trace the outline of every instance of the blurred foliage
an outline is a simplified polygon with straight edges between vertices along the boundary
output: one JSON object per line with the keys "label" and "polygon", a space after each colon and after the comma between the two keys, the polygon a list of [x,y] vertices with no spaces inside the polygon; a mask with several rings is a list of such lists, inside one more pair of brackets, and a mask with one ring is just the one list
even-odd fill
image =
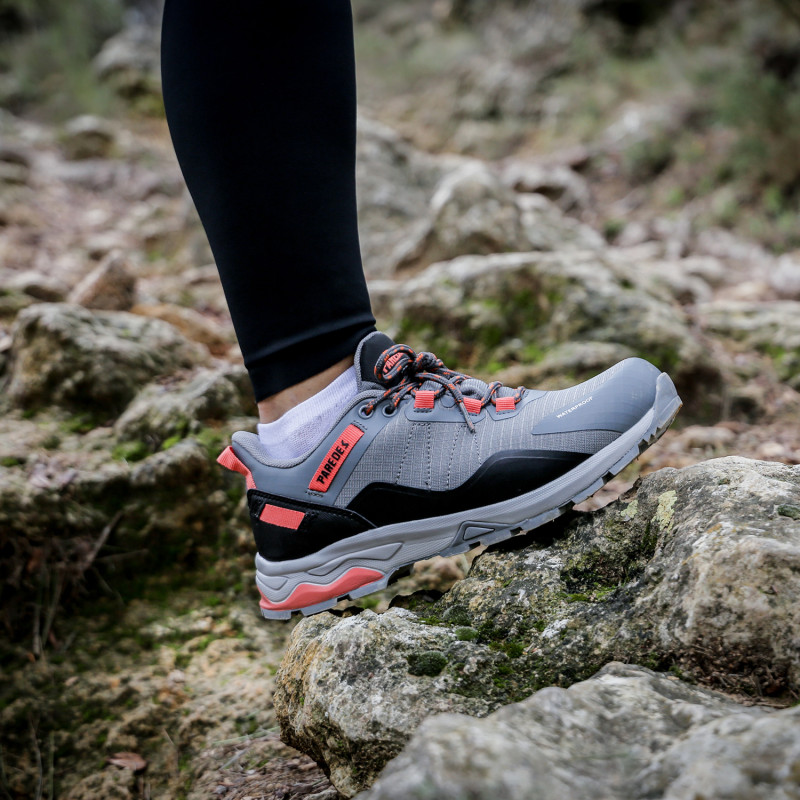
{"label": "blurred foliage", "polygon": [[122,28],[124,8],[120,0],[0,0],[0,73],[3,79],[0,85],[0,103],[16,112],[32,112],[49,119],[63,119],[81,112],[110,113],[117,107],[113,92],[99,83],[92,68],[92,60],[99,51],[104,41]]}
{"label": "blurred foliage", "polygon": [[796,68],[786,80],[771,72],[766,72],[755,63],[745,63],[739,71],[732,74],[723,82],[717,97],[717,109],[720,121],[736,129],[739,135],[731,154],[731,167],[734,177],[743,177],[760,184],[770,184],[788,192],[796,191],[800,182],[800,148],[797,135],[800,128],[800,71]]}

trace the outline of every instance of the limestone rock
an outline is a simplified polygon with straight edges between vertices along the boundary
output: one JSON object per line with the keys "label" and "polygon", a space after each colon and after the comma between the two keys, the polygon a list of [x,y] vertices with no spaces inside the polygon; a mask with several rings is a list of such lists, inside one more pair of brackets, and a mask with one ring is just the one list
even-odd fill
{"label": "limestone rock", "polygon": [[[412,345],[433,351],[443,358],[466,368],[511,358],[526,363],[540,361],[547,349],[563,342],[586,341],[610,343],[626,347],[671,373],[686,403],[693,400],[702,386],[700,401],[713,405],[714,391],[719,389],[719,369],[689,326],[689,319],[676,302],[659,289],[638,282],[634,265],[628,260],[587,250],[549,253],[512,253],[483,256],[465,256],[434,265],[402,283],[385,282],[373,289],[374,308],[378,316],[402,321],[395,335]],[[508,353],[509,342],[516,341],[516,353]]]}
{"label": "limestone rock", "polygon": [[112,252],[76,286],[69,296],[69,302],[93,309],[113,311],[129,311],[134,304],[136,292],[136,279],[122,254],[118,252]]}
{"label": "limestone rock", "polygon": [[357,173],[360,225],[365,272],[369,278],[386,279],[400,269],[424,267],[438,260],[450,259],[463,254],[487,254],[499,252],[601,247],[603,238],[587,226],[565,216],[558,206],[543,195],[518,194],[505,185],[496,172],[480,160],[450,155],[431,156],[414,148],[389,129],[363,117],[359,122]]}
{"label": "limestone rock", "polygon": [[773,359],[778,376],[795,389],[800,389],[800,301],[786,300],[760,303],[742,301],[718,301],[701,306],[699,312],[708,329],[715,334],[742,343],[748,347],[764,352]]}
{"label": "limestone rock", "polygon": [[114,430],[120,441],[145,442],[155,450],[167,439],[197,434],[207,425],[221,422],[232,416],[243,415],[253,412],[255,408],[245,368],[226,368],[213,370],[206,369],[199,372],[186,381],[173,381],[150,384],[139,393],[114,425]]}
{"label": "limestone rock", "polygon": [[[608,342],[576,341],[566,343],[549,348],[542,359],[532,364],[520,364],[506,368],[497,373],[496,378],[509,386],[523,385],[546,389],[551,388],[563,388],[565,376],[569,376],[571,381],[575,382],[589,379],[622,360],[635,355],[635,351],[624,345]],[[524,357],[524,347],[517,356]]]}
{"label": "limestone rock", "polygon": [[[456,631],[424,626],[410,611],[395,608],[381,615],[368,611],[341,621],[327,613],[303,620],[295,630],[280,669],[274,702],[284,741],[326,764],[336,789],[349,796],[373,782],[384,763],[401,749],[409,735],[429,714],[457,710],[481,716],[498,707],[502,702],[491,682],[493,671],[486,668],[506,659],[502,653],[493,653],[470,641],[460,640]],[[460,681],[443,669],[447,666],[467,672],[471,680]]]}
{"label": "limestone rock", "polygon": [[31,167],[31,158],[28,150],[4,143],[0,147],[0,184],[24,185],[29,182]]}
{"label": "limestone rock", "polygon": [[436,158],[423,153],[402,140],[393,130],[372,120],[360,117],[358,121],[357,158],[358,213],[363,262],[366,275],[371,278],[380,278],[392,275],[396,267],[416,260],[420,253],[416,252],[427,235],[431,224],[428,203],[437,182],[453,162],[449,157]]}
{"label": "limestone rock", "polygon": [[595,676],[568,689],[546,688],[527,700],[501,709],[482,720],[449,713],[425,721],[402,753],[388,765],[371,790],[359,796],[359,800],[446,800],[456,797],[477,800],[548,800],[561,797],[573,800],[628,800],[635,798],[686,800],[699,797],[735,800],[787,800],[795,795],[800,769],[800,708],[774,712],[742,707],[728,698],[639,667],[610,663]]}
{"label": "limestone rock", "polygon": [[620,660],[665,670],[725,691],[769,696],[785,704],[800,687],[800,590],[794,577],[800,563],[800,468],[726,457],[678,470],[666,469],[647,476],[622,499],[592,514],[575,514],[477,557],[468,577],[433,604],[412,599],[407,603],[416,613],[396,609],[380,617],[367,612],[340,621],[328,613],[298,624],[279,675],[275,702],[284,740],[328,765],[334,785],[347,795],[367,786],[381,766],[431,711],[452,710],[479,716],[549,685],[566,686],[587,678],[608,661]]}
{"label": "limestone rock", "polygon": [[528,243],[514,196],[485,165],[476,160],[465,164],[444,177],[431,199],[431,209],[433,217],[433,241],[430,245],[436,254],[432,260],[451,258],[464,254],[482,254],[528,250]]}
{"label": "limestone rock", "polygon": [[588,182],[579,174],[564,164],[546,164],[518,159],[511,159],[505,166],[502,173],[502,181],[517,192],[531,192],[544,195],[554,202],[564,211],[587,208],[591,205],[592,197]]}
{"label": "limestone rock", "polygon": [[166,323],[122,312],[92,312],[81,307],[64,304],[36,304],[19,313],[13,332],[8,396],[17,407],[32,408],[48,405],[60,405],[97,414],[118,414],[141,386],[153,378],[202,362],[205,357],[202,350],[188,341],[173,327]]}
{"label": "limestone rock", "polygon": [[784,255],[776,260],[774,267],[769,274],[769,283],[780,297],[787,299],[800,300],[800,258]]}
{"label": "limestone rock", "polygon": [[64,300],[68,292],[67,287],[59,280],[51,276],[42,274],[32,270],[28,270],[10,275],[8,280],[3,279],[3,283],[7,289],[18,290],[37,300],[47,302],[59,302]]}
{"label": "limestone rock", "polygon": [[190,340],[202,344],[214,355],[225,355],[231,348],[233,337],[212,319],[190,307],[167,303],[139,304],[131,309],[133,313],[146,317],[163,320],[176,328]]}
{"label": "limestone rock", "polygon": [[82,115],[71,120],[65,125],[61,139],[62,150],[67,158],[71,160],[79,160],[97,158],[106,158],[110,156],[114,146],[116,137],[113,126],[107,121],[93,115]]}
{"label": "limestone rock", "polygon": [[98,76],[109,83],[120,95],[130,100],[137,100],[158,96],[160,87],[158,74],[159,56],[158,38],[152,27],[141,24],[130,26],[106,41],[93,63],[94,68]]}

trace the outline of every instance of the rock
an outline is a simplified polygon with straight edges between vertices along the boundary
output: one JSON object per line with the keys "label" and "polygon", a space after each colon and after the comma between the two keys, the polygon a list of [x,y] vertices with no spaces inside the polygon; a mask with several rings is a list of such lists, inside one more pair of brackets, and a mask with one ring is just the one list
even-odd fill
{"label": "rock", "polygon": [[495,121],[505,117],[529,118],[537,116],[539,106],[537,94],[542,76],[535,73],[530,64],[519,66],[506,59],[496,58],[478,58],[468,63],[461,76],[456,105],[456,110],[459,116],[470,119]]}
{"label": "rock", "polygon": [[628,800],[632,798],[720,798],[746,800],[793,797],[800,765],[800,708],[768,713],[761,709],[742,707],[730,699],[640,667],[610,663],[595,676],[568,689],[544,688],[528,700],[505,707],[480,720],[449,713],[426,720],[400,755],[389,763],[371,790],[359,796],[359,800],[451,800],[454,796],[475,799],[541,800],[564,797],[573,800]]}
{"label": "rock", "polygon": [[0,184],[17,185],[25,185],[29,183],[31,168],[31,158],[27,150],[4,142],[0,147]]}
{"label": "rock", "polygon": [[[521,385],[541,388],[562,388],[569,384],[589,379],[622,360],[636,354],[631,348],[616,343],[575,341],[566,343],[549,348],[541,360],[532,364],[519,364],[502,370],[494,377],[509,386]],[[524,346],[517,355],[518,358],[524,357]]]}
{"label": "rock", "polygon": [[133,800],[137,795],[138,776],[130,769],[122,769],[109,765],[103,771],[95,773],[81,780],[65,795],[66,800],[92,800],[99,797],[108,798],[108,800]]}
{"label": "rock", "polygon": [[736,434],[731,429],[720,426],[709,427],[696,425],[692,425],[682,430],[679,436],[682,445],[688,449],[696,448],[698,449],[723,450],[732,446],[736,440]]}
{"label": "rock", "polygon": [[119,414],[141,386],[157,376],[200,363],[205,359],[204,351],[188,341],[173,327],[164,322],[122,312],[91,311],[67,304],[37,304],[19,313],[13,331],[8,396],[15,405],[28,409],[54,405],[95,414]]}
{"label": "rock", "polygon": [[256,410],[247,374],[243,367],[235,368],[227,367],[215,370],[202,370],[186,381],[150,384],[140,392],[114,425],[114,431],[121,442],[145,442],[150,449],[157,450],[166,439],[198,434],[206,427],[223,421],[233,416],[243,416]]}
{"label": "rock", "polygon": [[60,302],[64,300],[68,292],[67,288],[59,279],[31,270],[27,270],[20,273],[15,273],[3,282],[7,288],[20,291],[34,299],[46,302]]}
{"label": "rock", "polygon": [[721,337],[743,343],[747,348],[759,350],[772,358],[779,378],[785,381],[794,389],[800,389],[800,302],[787,300],[760,303],[727,300],[704,304],[698,309],[700,316],[708,330]]}
{"label": "rock", "polygon": [[29,183],[32,162],[29,150],[3,142],[0,146],[0,184],[25,185]]}
{"label": "rock", "polygon": [[448,259],[463,254],[485,254],[529,249],[529,245],[514,196],[482,162],[471,161],[448,174],[441,181],[431,199],[433,226],[429,248],[433,251],[428,260]]}
{"label": "rock", "polygon": [[55,178],[69,185],[97,193],[105,192],[117,187],[121,183],[120,176],[124,171],[116,161],[105,159],[85,159],[78,161],[68,161],[58,162],[53,168],[52,173]]}
{"label": "rock", "polygon": [[61,144],[65,157],[71,160],[80,160],[98,158],[108,158],[112,153],[115,144],[116,136],[114,128],[107,120],[91,115],[83,115],[72,119],[66,123],[61,138]]}
{"label": "rock", "polygon": [[800,260],[786,255],[777,259],[774,267],[769,274],[769,283],[780,298],[795,300],[800,300]]}
{"label": "rock", "polygon": [[406,281],[372,286],[373,307],[380,318],[402,321],[394,332],[401,341],[435,352],[446,361],[468,368],[509,359],[508,342],[517,341],[515,358],[526,364],[542,360],[548,348],[567,342],[599,342],[620,345],[653,362],[672,375],[685,402],[711,406],[721,403],[719,368],[690,327],[686,314],[659,289],[638,281],[636,266],[626,259],[584,250],[571,252],[498,254],[490,256],[466,256],[434,265]]}
{"label": "rock", "polygon": [[109,83],[123,98],[135,101],[155,101],[160,93],[158,36],[151,26],[142,24],[130,26],[106,41],[98,55],[94,59],[93,66],[98,76]]}
{"label": "rock", "polygon": [[[6,439],[11,425],[26,435],[19,437],[23,447],[4,456],[0,471],[0,538],[4,579],[0,592],[1,617],[6,630],[15,635],[31,628],[32,601],[42,577],[39,567],[50,575],[64,569],[61,603],[69,604],[81,590],[84,573],[93,563],[98,548],[108,544],[122,566],[109,565],[118,587],[142,575],[154,573],[168,565],[191,564],[203,547],[217,540],[225,520],[230,517],[242,493],[214,465],[206,440],[185,439],[149,456],[146,448],[132,464],[115,446],[116,442],[109,429],[70,432],[65,424],[47,438],[30,433],[39,423],[9,418],[0,433]],[[213,450],[218,453],[228,429],[217,430]],[[10,442],[2,448],[8,454]]]}
{"label": "rock", "polygon": [[360,225],[365,272],[370,279],[391,277],[397,270],[424,267],[434,262],[464,254],[563,249],[572,247],[595,248],[603,245],[600,235],[576,220],[565,217],[558,207],[541,195],[514,194],[483,161],[450,155],[432,156],[412,147],[391,130],[370,120],[359,118],[357,176]]}
{"label": "rock", "polygon": [[69,302],[93,309],[112,311],[129,311],[135,302],[136,290],[136,280],[125,257],[119,252],[112,252],[74,288],[69,297]]}
{"label": "rock", "polygon": [[[321,614],[302,621],[294,633],[280,668],[274,702],[283,741],[325,764],[335,787],[347,797],[372,783],[387,760],[400,751],[412,731],[430,714],[456,710],[482,716],[502,704],[489,680],[483,681],[482,671],[506,659],[503,653],[493,653],[469,640],[460,641],[457,631],[421,626],[415,615],[403,609],[392,609],[381,615],[368,611],[340,621],[330,614]],[[462,689],[471,682],[453,680],[445,666],[470,672],[472,691]]]}
{"label": "rock", "polygon": [[787,509],[800,509],[800,468],[730,457],[650,474],[619,500],[594,513],[573,515],[478,556],[467,578],[434,603],[406,601],[417,613],[395,608],[380,617],[367,612],[340,621],[328,613],[302,621],[294,631],[279,675],[275,704],[284,740],[327,764],[334,785],[346,795],[367,787],[382,766],[430,713],[447,709],[480,716],[547,686],[568,686],[589,677],[608,661],[621,660],[672,672],[715,688],[790,702],[800,685],[800,590],[794,576],[800,565],[800,524]]}
{"label": "rock", "polygon": [[402,140],[393,130],[370,119],[359,117],[358,126],[356,171],[359,225],[365,273],[370,279],[391,276],[397,266],[415,262],[419,257],[417,250],[427,235],[431,225],[428,203],[437,182],[448,168],[452,168],[452,158],[437,158],[423,153]]}
{"label": "rock", "polygon": [[146,317],[163,320],[178,329],[190,340],[201,344],[208,348],[210,353],[220,356],[227,354],[233,343],[232,337],[229,332],[223,329],[210,318],[191,308],[167,303],[159,303],[153,305],[143,304],[137,305],[132,309],[133,313]]}
{"label": "rock", "polygon": [[516,201],[522,213],[522,222],[529,243],[528,250],[558,251],[578,249],[600,249],[604,244],[602,237],[590,227],[562,213],[556,204],[543,195],[533,193],[517,195]]}
{"label": "rock", "polygon": [[502,181],[517,192],[530,192],[542,194],[554,202],[564,211],[591,207],[592,197],[588,182],[579,174],[565,165],[557,164],[545,164],[533,161],[519,160],[510,160],[505,166],[502,172]]}
{"label": "rock", "polygon": [[28,183],[29,175],[29,169],[21,165],[7,162],[0,160],[0,184],[20,185],[24,185]]}

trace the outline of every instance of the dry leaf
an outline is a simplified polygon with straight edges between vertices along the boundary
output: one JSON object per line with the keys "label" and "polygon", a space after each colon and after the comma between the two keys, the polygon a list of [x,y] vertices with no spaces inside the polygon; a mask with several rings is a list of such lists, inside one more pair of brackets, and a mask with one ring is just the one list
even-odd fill
{"label": "dry leaf", "polygon": [[107,759],[108,763],[119,767],[132,769],[134,772],[142,770],[147,766],[147,762],[143,757],[136,753],[128,752],[120,752],[114,754]]}

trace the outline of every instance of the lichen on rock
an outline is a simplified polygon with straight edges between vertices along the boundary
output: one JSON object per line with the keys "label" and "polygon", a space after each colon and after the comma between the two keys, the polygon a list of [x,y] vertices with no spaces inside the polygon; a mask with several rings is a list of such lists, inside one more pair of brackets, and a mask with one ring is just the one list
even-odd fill
{"label": "lichen on rock", "polygon": [[793,575],[800,562],[800,528],[794,518],[777,510],[800,502],[800,470],[796,467],[726,457],[679,470],[665,469],[647,476],[626,496],[596,513],[573,515],[479,555],[468,575],[435,603],[406,601],[412,610],[396,608],[380,616],[367,612],[340,620],[328,613],[306,620],[296,627],[278,677],[276,707],[284,739],[328,766],[333,783],[348,796],[369,785],[388,757],[397,753],[425,717],[447,710],[479,717],[548,686],[566,687],[592,676],[604,664],[617,660],[670,671],[684,679],[727,691],[786,704],[800,688],[800,595]]}

